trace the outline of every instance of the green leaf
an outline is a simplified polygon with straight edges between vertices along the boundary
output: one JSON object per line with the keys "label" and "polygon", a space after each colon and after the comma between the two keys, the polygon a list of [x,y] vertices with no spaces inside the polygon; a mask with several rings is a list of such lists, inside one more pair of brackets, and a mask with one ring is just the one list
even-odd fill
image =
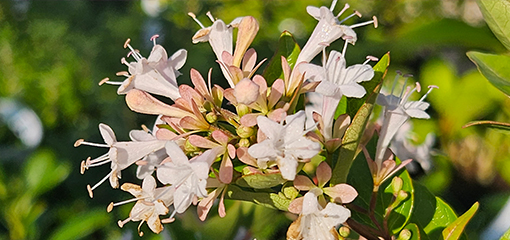
{"label": "green leaf", "polygon": [[470,59],[472,61],[477,65],[478,69],[489,81],[492,84],[501,91],[510,97],[510,68],[507,66],[510,66],[510,56],[489,54],[471,51],[466,54]]}
{"label": "green leaf", "polygon": [[414,185],[414,193],[415,197],[413,213],[410,220],[410,223],[415,223],[422,232],[420,234],[421,238],[426,240],[430,239],[432,240],[441,239],[443,230],[457,219],[457,216],[450,206],[438,197],[436,197],[431,193],[422,185],[415,182]]}
{"label": "green leaf", "polygon": [[409,224],[403,229],[406,229],[410,231],[411,233],[411,238],[408,240],[421,240],[420,233],[420,231],[417,225],[413,223]]}
{"label": "green leaf", "polygon": [[281,175],[280,173],[269,173],[267,174],[256,174],[246,175],[240,178],[236,181],[236,184],[242,187],[250,187],[256,189],[265,189],[269,188],[285,183],[286,181]]}
{"label": "green leaf", "polygon": [[442,234],[444,239],[447,240],[455,240],[459,239],[464,230],[465,227],[470,220],[474,215],[478,209],[480,203],[476,202],[471,208],[458,218],[446,228],[443,230]]}
{"label": "green leaf", "polygon": [[239,200],[251,202],[267,207],[271,208],[275,208],[280,210],[287,211],[289,205],[292,200],[274,193],[267,190],[263,190],[255,191],[245,190],[242,188],[232,184],[228,186],[226,194],[226,198],[229,199]]}
{"label": "green leaf", "polygon": [[51,236],[49,239],[54,240],[65,240],[80,239],[109,224],[110,223],[110,219],[107,213],[102,209],[98,209],[96,210],[88,211],[80,214],[69,220],[63,225],[58,228]]}
{"label": "green leaf", "polygon": [[347,113],[351,114],[355,111],[351,109],[357,108],[355,115],[351,115],[352,119],[351,125],[347,129],[342,140],[342,145],[340,148],[337,162],[333,164],[333,173],[331,181],[332,185],[346,182],[349,171],[357,153],[357,149],[367,123],[371,114],[380,89],[380,85],[386,74],[390,59],[389,52],[384,55],[374,67],[375,74],[372,80],[369,81],[363,84],[367,89],[367,93],[363,99],[354,99],[348,100]]}
{"label": "green leaf", "polygon": [[510,131],[510,123],[506,123],[493,121],[483,120],[485,121],[472,121],[462,127],[464,128],[469,127],[477,125],[483,125],[485,126],[503,130]]}
{"label": "green leaf", "polygon": [[500,239],[501,240],[510,240],[510,228],[509,228]]}
{"label": "green leaf", "polygon": [[281,58],[282,56],[285,57],[291,68],[292,69],[296,63],[297,58],[301,50],[299,46],[290,32],[284,31],[281,35],[279,41],[278,48],[274,55],[265,69],[263,75],[267,82],[269,87],[277,79],[283,79],[283,74]]}
{"label": "green leaf", "polygon": [[509,21],[508,12],[510,12],[510,0],[478,0],[478,4],[483,15],[485,20],[489,26],[492,31],[503,45],[510,50],[510,26]]}

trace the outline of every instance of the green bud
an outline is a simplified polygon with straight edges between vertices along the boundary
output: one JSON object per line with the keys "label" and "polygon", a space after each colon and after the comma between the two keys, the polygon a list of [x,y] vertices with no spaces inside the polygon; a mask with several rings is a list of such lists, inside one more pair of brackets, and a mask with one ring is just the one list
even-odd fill
{"label": "green bud", "polygon": [[402,178],[398,177],[394,177],[392,180],[391,184],[394,196],[395,195],[397,195],[402,188],[403,186],[403,182]]}
{"label": "green bud", "polygon": [[242,104],[239,104],[236,109],[237,109],[237,113],[239,117],[241,117],[248,113],[250,113],[250,108],[246,105]]}
{"label": "green bud", "polygon": [[239,143],[239,147],[249,147],[251,143],[250,142],[248,139],[244,138],[240,140]]}
{"label": "green bud", "polygon": [[400,190],[398,193],[396,200],[396,202],[401,202],[405,200],[408,196],[408,193],[403,190]]}
{"label": "green bud", "polygon": [[398,240],[407,240],[411,239],[412,234],[411,231],[407,229],[403,229],[400,233],[397,239]]}
{"label": "green bud", "polygon": [[253,128],[241,125],[236,129],[236,131],[239,137],[244,138],[248,138],[253,135],[255,131],[254,130]]}
{"label": "green bud", "polygon": [[350,229],[347,227],[343,226],[339,228],[339,232],[340,236],[345,238],[349,236],[350,232]]}
{"label": "green bud", "polygon": [[190,152],[195,152],[199,151],[199,148],[198,148],[190,143],[189,140],[186,140],[185,144],[184,145],[184,151],[189,153]]}
{"label": "green bud", "polygon": [[206,114],[206,120],[210,123],[214,123],[216,122],[218,118],[216,114],[214,112],[210,112]]}

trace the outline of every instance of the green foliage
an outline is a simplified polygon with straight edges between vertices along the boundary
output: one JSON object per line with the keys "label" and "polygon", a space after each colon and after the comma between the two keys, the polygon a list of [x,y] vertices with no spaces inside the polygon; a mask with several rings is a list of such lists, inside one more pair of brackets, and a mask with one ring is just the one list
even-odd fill
{"label": "green foliage", "polygon": [[444,239],[447,240],[455,240],[459,239],[465,228],[468,222],[469,222],[476,212],[478,210],[479,204],[477,201],[471,208],[462,215],[459,217],[446,228],[443,230],[442,234]]}
{"label": "green foliage", "polygon": [[504,93],[508,96],[510,96],[510,70],[508,67],[510,64],[510,57],[503,55],[486,54],[478,52],[471,51],[467,53],[467,54],[470,59],[477,65],[478,69],[489,81],[493,85]]}
{"label": "green foliage", "polygon": [[510,1],[506,0],[492,1],[494,0],[477,0],[479,6],[481,10],[485,20],[491,29],[499,40],[506,48],[510,50],[510,25],[508,22],[508,13],[510,10]]}
{"label": "green foliage", "polygon": [[297,58],[300,52],[300,48],[291,33],[285,30],[280,36],[277,50],[264,70],[263,75],[267,82],[269,86],[277,79],[284,79],[284,74],[282,70],[282,62],[281,58],[285,57],[291,69],[295,66]]}

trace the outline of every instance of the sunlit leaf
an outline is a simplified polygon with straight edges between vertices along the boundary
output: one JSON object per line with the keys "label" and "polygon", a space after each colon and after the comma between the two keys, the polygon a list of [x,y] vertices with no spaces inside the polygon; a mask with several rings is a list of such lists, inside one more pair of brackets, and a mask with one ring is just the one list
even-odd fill
{"label": "sunlit leaf", "polygon": [[508,16],[508,12],[510,12],[510,0],[496,0],[498,1],[490,0],[478,0],[478,4],[483,15],[485,20],[491,29],[492,31],[505,47],[510,50],[510,26]]}
{"label": "sunlit leaf", "polygon": [[271,173],[267,174],[256,174],[246,175],[240,178],[235,183],[242,187],[251,187],[257,189],[264,189],[276,186],[286,182],[286,180],[282,177],[280,173]]}
{"label": "sunlit leaf", "polygon": [[443,230],[442,234],[444,239],[447,240],[455,240],[459,239],[459,238],[463,232],[465,227],[470,220],[474,215],[478,209],[480,203],[476,202],[471,208],[458,218],[446,228]]}
{"label": "sunlit leaf", "polygon": [[501,240],[510,240],[510,228],[509,228],[500,239]]}
{"label": "sunlit leaf", "polygon": [[387,52],[374,67],[375,75],[371,81],[364,83],[367,91],[367,93],[363,99],[354,99],[347,103],[347,113],[350,115],[354,113],[353,108],[357,108],[355,115],[352,115],[352,123],[347,129],[342,140],[342,145],[340,148],[338,155],[338,161],[334,164],[333,173],[331,181],[332,184],[344,183],[347,181],[347,177],[353,161],[355,157],[359,142],[366,126],[368,120],[371,114],[380,89],[380,85],[386,74],[390,61],[390,56]]}
{"label": "sunlit leaf", "polygon": [[282,67],[281,56],[285,57],[291,68],[292,69],[296,63],[297,58],[301,50],[299,46],[290,32],[285,31],[281,34],[279,42],[278,48],[274,55],[265,69],[263,73],[264,77],[270,86],[277,79],[283,79],[283,72]]}
{"label": "sunlit leaf", "polygon": [[489,54],[471,51],[466,54],[477,66],[479,70],[489,81],[493,85],[507,95],[510,96],[510,68],[507,67],[510,65],[510,56]]}

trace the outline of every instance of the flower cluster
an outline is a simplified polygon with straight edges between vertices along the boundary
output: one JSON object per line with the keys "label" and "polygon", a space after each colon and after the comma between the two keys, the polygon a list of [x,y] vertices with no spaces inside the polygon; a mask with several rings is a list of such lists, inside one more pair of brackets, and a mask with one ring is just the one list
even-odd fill
{"label": "flower cluster", "polygon": [[[215,200],[219,197],[219,216],[225,216],[226,210],[223,204],[227,191],[234,186],[255,189],[272,189],[289,181],[297,193],[282,209],[300,215],[289,228],[288,237],[292,239],[337,239],[336,228],[350,217],[350,210],[344,206],[356,198],[358,192],[346,183],[332,184],[331,156],[341,145],[341,139],[352,121],[348,115],[334,116],[341,97],[361,98],[368,93],[360,83],[372,80],[375,72],[369,62],[379,60],[371,55],[361,64],[347,66],[345,58],[347,46],[356,42],[357,38],[354,28],[372,24],[377,28],[377,19],[352,25],[343,25],[347,19],[361,15],[356,11],[344,19],[339,17],[350,8],[347,4],[338,14],[334,13],[336,1],[330,7],[307,7],[308,13],[319,22],[297,58],[292,62],[281,55],[281,79],[268,79],[256,73],[266,60],[258,61],[257,52],[250,46],[260,28],[257,20],[250,16],[236,18],[228,24],[206,13],[213,25],[207,27],[199,21],[193,13],[188,14],[202,27],[192,38],[193,43],[209,42],[229,88],[225,89],[214,83],[209,70],[207,80],[195,69],[190,69],[191,86],[176,83],[187,57],[187,50],[179,50],[170,57],[162,46],[156,43],[157,35],[151,38],[154,44],[151,54],[146,58],[130,45],[129,38],[124,45],[133,63],[122,57],[121,61],[129,70],[116,73],[127,78],[121,82],[115,82],[105,77],[99,84],[119,85],[117,93],[124,96],[128,107],[135,112],[157,116],[153,129],[134,130],[130,132],[131,141],[117,141],[113,131],[107,124],[100,124],[99,129],[105,143],[101,144],[78,140],[74,146],[85,145],[108,148],[107,153],[94,159],[88,158],[81,163],[82,174],[91,167],[110,164],[111,172],[93,186],[86,186],[91,198],[95,189],[108,179],[112,188],[118,188],[122,170],[132,165],[137,165],[137,177],[142,180],[141,185],[125,183],[119,187],[136,198],[108,205],[108,211],[119,205],[136,201],[128,218],[118,223],[121,228],[129,221],[145,221],[154,233],[162,232],[163,224],[174,222],[176,214],[184,213],[191,205],[198,205],[198,214],[201,220],[205,219]],[[383,162],[388,145],[396,131],[409,117],[429,117],[424,111],[429,105],[422,101],[407,101],[412,92],[408,89],[401,97],[381,96],[380,101],[386,108],[376,156],[371,169],[379,184],[396,166]],[[319,107],[308,116],[298,100],[310,92],[320,95]],[[346,42],[341,52],[333,50],[327,53],[326,48],[333,42],[340,39]],[[302,169],[314,157],[321,161],[313,171],[305,173]],[[322,66],[309,63],[322,51],[324,56]],[[152,95],[167,97],[174,102],[170,105],[162,102]],[[238,31],[234,48],[233,42],[234,30]],[[307,126],[307,118],[314,123]],[[313,182],[308,176],[315,176]]]}

